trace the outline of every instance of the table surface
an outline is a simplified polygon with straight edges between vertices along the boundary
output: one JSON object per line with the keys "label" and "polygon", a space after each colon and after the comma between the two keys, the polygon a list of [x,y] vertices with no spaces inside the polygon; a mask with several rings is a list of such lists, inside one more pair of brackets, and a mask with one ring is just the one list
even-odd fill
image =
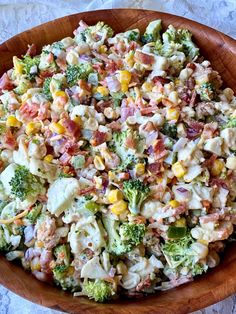
{"label": "table surface", "polygon": [[[0,43],[6,40],[16,34],[32,27],[56,18],[75,13],[97,9],[130,7],[156,10],[186,17],[215,28],[235,38],[236,38],[236,0],[167,0],[163,1],[155,0],[64,0],[51,1],[45,0],[12,0],[10,1],[0,0]],[[0,287],[0,314],[60,314],[60,312],[41,307],[23,299],[1,286]],[[196,312],[193,314],[236,314],[236,294],[214,305]]]}

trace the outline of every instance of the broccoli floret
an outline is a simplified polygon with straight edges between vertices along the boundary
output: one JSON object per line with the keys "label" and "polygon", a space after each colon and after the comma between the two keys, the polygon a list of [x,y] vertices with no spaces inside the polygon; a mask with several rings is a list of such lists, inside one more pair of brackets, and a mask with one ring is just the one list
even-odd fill
{"label": "broccoli floret", "polygon": [[36,222],[36,221],[41,212],[42,208],[42,204],[40,203],[39,203],[35,205],[28,213],[25,217],[26,220],[31,224],[37,223]]}
{"label": "broccoli floret", "polygon": [[88,79],[88,75],[93,72],[93,68],[91,64],[89,63],[83,63],[79,65],[70,65],[67,67],[66,74],[68,84],[71,86],[75,85],[79,79],[86,80]]}
{"label": "broccoli floret", "polygon": [[103,281],[105,280],[96,279],[95,281],[89,280],[85,281],[83,284],[83,293],[89,297],[90,299],[94,299],[96,302],[100,302],[101,303],[106,301],[112,298],[112,297],[115,293],[112,288],[111,284],[107,282]]}
{"label": "broccoli floret", "polygon": [[27,92],[28,89],[31,88],[31,84],[30,81],[29,81],[25,79],[21,79],[18,85],[14,90],[14,92],[20,95],[22,95]]}
{"label": "broccoli floret", "polygon": [[70,250],[68,246],[69,245],[64,244],[56,247],[54,251],[54,255],[56,256],[57,260],[56,262],[61,265],[61,264],[64,265],[69,266],[70,262]]}
{"label": "broccoli floret", "polygon": [[142,42],[145,44],[150,42],[154,42],[158,40],[160,38],[160,34],[162,27],[161,20],[157,20],[150,22],[145,31],[144,35],[142,37]]}
{"label": "broccoli floret", "polygon": [[129,209],[131,213],[135,215],[139,213],[141,206],[143,202],[148,196],[150,192],[150,191],[149,187],[144,184],[144,183],[137,179],[133,179],[135,180],[129,180],[124,182],[123,187],[123,191],[125,195],[129,202]]}
{"label": "broccoli floret", "polygon": [[77,169],[81,169],[84,167],[85,161],[85,157],[83,155],[79,155],[77,156],[73,156],[71,160],[71,163],[73,167],[77,170]]}
{"label": "broccoli floret", "polygon": [[48,78],[46,78],[43,85],[43,93],[48,100],[52,100],[52,95],[50,91],[50,85],[52,78],[50,77]]}
{"label": "broccoli floret", "polygon": [[177,272],[184,267],[186,267],[193,275],[197,275],[202,273],[202,272],[206,271],[206,266],[199,263],[198,264],[198,259],[197,252],[194,251],[191,247],[191,246],[194,242],[194,241],[190,234],[187,234],[186,236],[179,239],[173,240],[169,240],[164,243],[161,248],[164,255],[167,261],[169,267],[173,270]]}
{"label": "broccoli floret", "polygon": [[236,118],[230,118],[226,124],[222,126],[222,129],[229,128],[236,128]]}
{"label": "broccoli floret", "polygon": [[111,27],[106,24],[103,22],[99,22],[95,25],[91,26],[89,26],[78,34],[75,39],[78,43],[82,41],[82,42],[86,42],[87,44],[91,46],[91,48],[96,49],[100,46],[104,44],[105,40],[113,36],[114,32]]}
{"label": "broccoli floret", "polygon": [[212,101],[210,100],[214,99],[215,93],[215,89],[213,85],[211,85],[213,84],[209,82],[207,83],[203,83],[200,87],[198,91],[199,95],[200,95],[200,99],[203,101]]}
{"label": "broccoli floret", "polygon": [[28,197],[34,197],[38,195],[42,190],[43,187],[41,182],[39,178],[32,174],[30,172],[26,167],[18,165],[18,167],[16,168],[14,176],[9,183],[11,187],[11,193],[23,201],[24,200]]}
{"label": "broccoli floret", "polygon": [[108,239],[107,250],[111,253],[115,255],[121,255],[125,254],[129,252],[136,246],[141,243],[144,236],[145,230],[145,225],[143,224],[138,225],[130,223],[120,223],[119,221],[112,219],[108,217],[103,217],[103,223],[108,234]]}
{"label": "broccoli floret", "polygon": [[60,285],[63,290],[68,290],[73,292],[78,290],[79,288],[79,283],[80,285],[79,279],[75,278],[74,273],[74,267],[70,266],[62,265],[58,265],[53,268],[53,276],[54,280],[57,285]]}
{"label": "broccoli floret", "polygon": [[122,92],[111,92],[110,94],[112,98],[113,104],[113,105],[115,108],[120,106],[122,100],[125,96],[126,95]]}
{"label": "broccoli floret", "polygon": [[99,76],[98,78],[98,73],[90,73],[88,76],[88,83],[89,83],[94,86],[98,86]]}
{"label": "broccoli floret", "polygon": [[160,131],[167,136],[171,138],[176,139],[177,137],[177,128],[176,124],[170,124],[169,122],[165,122]]}
{"label": "broccoli floret", "polygon": [[132,30],[125,32],[125,34],[129,42],[132,41],[138,41],[140,36],[139,30]]}
{"label": "broccoli floret", "polygon": [[193,44],[192,38],[192,34],[189,30],[185,29],[179,29],[178,32],[178,38],[179,42],[183,45],[184,49],[186,55],[188,55],[193,59],[197,56],[199,55],[199,47],[198,49],[194,43]]}
{"label": "broccoli floret", "polygon": [[0,226],[0,252],[5,252],[9,251],[10,247],[9,243],[7,243],[5,236],[4,230],[2,226]]}
{"label": "broccoli floret", "polygon": [[123,241],[127,242],[133,246],[135,246],[139,245],[142,241],[145,234],[145,225],[143,224],[125,223],[123,223],[120,228],[120,234]]}
{"label": "broccoli floret", "polygon": [[39,57],[35,57],[33,58],[27,55],[23,57],[22,63],[24,68],[23,69],[23,74],[25,74],[28,80],[33,80],[38,72],[38,68],[40,60],[40,58]]}
{"label": "broccoli floret", "polygon": [[129,169],[133,169],[138,162],[139,162],[139,158],[137,156],[130,154],[129,153],[125,159],[118,168],[118,170],[123,171]]}

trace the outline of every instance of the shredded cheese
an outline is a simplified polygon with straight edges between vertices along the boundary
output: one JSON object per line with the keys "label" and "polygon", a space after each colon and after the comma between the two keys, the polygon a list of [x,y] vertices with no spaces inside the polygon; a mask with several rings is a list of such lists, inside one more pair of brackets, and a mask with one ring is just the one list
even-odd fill
{"label": "shredded cheese", "polygon": [[7,219],[0,219],[0,224],[10,224],[16,220],[21,218],[23,217],[28,213],[29,209],[27,209],[25,210],[19,214],[11,218]]}

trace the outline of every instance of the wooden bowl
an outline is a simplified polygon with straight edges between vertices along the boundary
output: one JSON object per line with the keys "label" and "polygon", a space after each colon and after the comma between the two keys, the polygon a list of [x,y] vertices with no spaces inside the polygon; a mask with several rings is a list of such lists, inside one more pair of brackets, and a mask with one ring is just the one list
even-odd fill
{"label": "wooden bowl", "polygon": [[[33,302],[52,308],[72,313],[89,314],[113,314],[117,313],[122,314],[153,313],[151,314],[186,313],[200,309],[219,301],[236,292],[236,245],[229,245],[220,265],[205,275],[198,278],[193,282],[165,292],[159,292],[155,295],[139,299],[119,300],[106,304],[97,304],[85,298],[75,297],[56,288],[38,281],[31,275],[27,273],[20,267],[7,261],[4,257],[0,257],[0,283],[17,294]],[[67,36],[71,36],[78,23],[82,19],[89,24],[93,24],[100,20],[102,20],[111,25],[116,32],[120,32],[137,27],[143,31],[150,20],[161,18],[165,27],[171,24],[177,27],[184,27],[193,32],[196,42],[200,48],[203,55],[212,62],[213,67],[218,71],[227,85],[236,91],[236,42],[231,38],[213,29],[189,20],[176,16],[147,10],[125,9],[115,9],[81,13],[65,17],[49,22],[17,35],[0,45],[0,75],[12,66],[12,57],[16,55],[20,56],[26,52],[27,44],[35,43],[40,50],[43,45],[62,39]]]}

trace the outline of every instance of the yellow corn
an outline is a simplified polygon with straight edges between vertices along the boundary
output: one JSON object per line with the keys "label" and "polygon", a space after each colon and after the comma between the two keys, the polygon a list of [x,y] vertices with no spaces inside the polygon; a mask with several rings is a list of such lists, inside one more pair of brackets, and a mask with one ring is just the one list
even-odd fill
{"label": "yellow corn", "polygon": [[105,53],[107,50],[107,46],[106,45],[102,45],[99,49],[100,54],[101,53]]}
{"label": "yellow corn", "polygon": [[127,202],[123,201],[125,200],[121,200],[117,202],[110,206],[110,209],[113,214],[118,215],[122,214],[127,210],[128,206]]}
{"label": "yellow corn", "polygon": [[125,84],[128,85],[130,83],[131,79],[131,73],[127,70],[123,70],[119,72],[119,79],[121,84]]}
{"label": "yellow corn", "polygon": [[139,175],[143,175],[145,172],[145,164],[141,163],[137,163],[139,164],[136,164],[135,169],[136,174]]}
{"label": "yellow corn", "polygon": [[102,157],[98,156],[95,156],[94,161],[94,165],[97,170],[103,170],[105,169],[105,165]]}
{"label": "yellow corn", "polygon": [[174,174],[177,178],[181,178],[182,177],[186,174],[187,170],[186,169],[180,162],[176,162],[176,163],[172,165],[172,170]]}
{"label": "yellow corn", "polygon": [[176,208],[181,204],[176,200],[171,200],[170,202],[169,200],[169,204],[172,208]]}
{"label": "yellow corn", "polygon": [[23,74],[23,68],[24,70],[23,64],[22,64],[20,59],[19,59],[15,56],[13,57],[13,61],[14,69],[16,74]]}
{"label": "yellow corn", "polygon": [[115,180],[116,176],[114,173],[115,172],[109,171],[108,174],[109,180],[111,180],[111,181]]}
{"label": "yellow corn", "polygon": [[82,120],[80,116],[78,116],[74,118],[73,121],[77,124],[81,126],[82,124]]}
{"label": "yellow corn", "polygon": [[35,246],[40,248],[44,247],[44,245],[42,241],[36,241],[35,244]]}
{"label": "yellow corn", "polygon": [[44,161],[48,162],[48,163],[52,162],[53,158],[53,155],[49,154],[44,157]]}
{"label": "yellow corn", "polygon": [[186,219],[183,217],[179,219],[175,222],[175,226],[180,227],[185,227],[186,225]]}
{"label": "yellow corn", "polygon": [[35,263],[36,262],[31,262],[31,271],[40,271],[41,270],[41,266],[39,262]]}
{"label": "yellow corn", "polygon": [[208,241],[207,241],[203,239],[199,239],[196,241],[202,244],[207,245],[208,245]]}
{"label": "yellow corn", "polygon": [[176,122],[179,118],[179,114],[180,115],[179,111],[175,108],[168,108],[166,111],[166,119],[169,121],[175,120]]}
{"label": "yellow corn", "polygon": [[57,122],[56,124],[56,122],[52,122],[49,127],[49,129],[53,132],[58,133],[56,134],[61,134],[65,133],[65,129],[63,125]]}
{"label": "yellow corn", "polygon": [[64,98],[68,99],[68,95],[63,91],[58,91],[60,90],[57,91],[54,93],[55,97],[66,97]]}
{"label": "yellow corn", "polygon": [[17,119],[15,116],[8,116],[6,123],[7,126],[10,127],[16,127],[20,128],[21,126],[21,122],[18,120]]}
{"label": "yellow corn", "polygon": [[149,92],[153,90],[152,89],[154,85],[153,83],[149,82],[145,82],[144,84],[143,82],[142,88],[145,92]]}
{"label": "yellow corn", "polygon": [[[163,178],[161,177],[157,177],[156,179],[156,183],[159,184],[161,184],[163,182]],[[151,174],[151,173],[150,172],[150,174]]]}
{"label": "yellow corn", "polygon": [[111,190],[108,195],[107,198],[109,202],[109,203],[113,204],[123,199],[123,195],[121,191],[117,189],[113,189],[115,190]]}
{"label": "yellow corn", "polygon": [[25,132],[27,135],[34,134],[40,131],[41,125],[39,122],[29,122],[26,126]]}
{"label": "yellow corn", "polygon": [[211,169],[211,173],[213,176],[217,176],[221,174],[221,173],[224,168],[224,162],[218,159],[216,159],[213,164]]}
{"label": "yellow corn", "polygon": [[121,91],[124,93],[128,91],[128,84],[122,83],[121,84]]}
{"label": "yellow corn", "polygon": [[102,86],[98,86],[96,90],[96,92],[100,93],[101,95],[105,97],[109,95],[109,91],[107,87]]}
{"label": "yellow corn", "polygon": [[127,55],[126,53],[125,60],[125,61],[129,67],[133,67],[134,63],[135,63],[134,60],[134,54],[131,50]]}

